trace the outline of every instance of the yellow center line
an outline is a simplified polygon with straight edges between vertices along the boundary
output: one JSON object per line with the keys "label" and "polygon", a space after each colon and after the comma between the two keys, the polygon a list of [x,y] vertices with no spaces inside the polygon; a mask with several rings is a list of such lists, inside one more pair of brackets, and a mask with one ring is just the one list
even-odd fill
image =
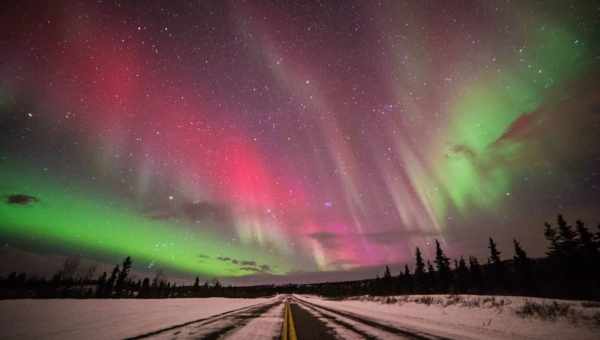
{"label": "yellow center line", "polygon": [[285,302],[284,313],[284,319],[282,333],[282,340],[297,340],[296,332],[290,305],[288,302]]}
{"label": "yellow center line", "polygon": [[289,340],[297,340],[296,332],[292,314],[291,308],[290,306],[288,314],[289,320]]}

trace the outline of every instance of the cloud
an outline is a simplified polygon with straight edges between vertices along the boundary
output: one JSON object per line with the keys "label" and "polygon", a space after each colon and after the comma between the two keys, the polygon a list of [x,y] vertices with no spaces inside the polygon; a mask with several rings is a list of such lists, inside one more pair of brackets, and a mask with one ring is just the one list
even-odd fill
{"label": "cloud", "polygon": [[30,195],[24,194],[13,194],[6,197],[6,201],[4,201],[8,204],[23,205],[29,205],[40,201],[39,200],[38,198]]}
{"label": "cloud", "polygon": [[256,267],[244,266],[246,267],[240,267],[240,270],[244,271],[259,272],[260,272],[260,269]]}
{"label": "cloud", "polygon": [[271,268],[269,265],[263,264],[262,265],[256,266],[243,266],[239,268],[240,270],[245,271],[259,273],[269,273],[271,272]]}
{"label": "cloud", "polygon": [[272,269],[270,265],[264,264],[259,265],[256,261],[252,260],[239,260],[234,258],[228,257],[220,256],[215,259],[224,262],[229,262],[235,265],[240,265],[239,270],[251,272],[256,272],[269,273]]}

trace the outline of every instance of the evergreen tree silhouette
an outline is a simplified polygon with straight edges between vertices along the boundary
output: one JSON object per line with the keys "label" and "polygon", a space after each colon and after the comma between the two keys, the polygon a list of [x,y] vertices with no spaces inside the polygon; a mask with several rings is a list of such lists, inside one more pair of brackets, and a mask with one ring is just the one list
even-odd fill
{"label": "evergreen tree silhouette", "polygon": [[546,222],[544,223],[545,227],[544,236],[549,243],[547,252],[546,253],[549,258],[554,259],[560,257],[559,252],[559,248],[557,232],[555,228],[550,224],[550,223]]}
{"label": "evergreen tree silhouette", "polygon": [[577,248],[579,256],[578,259],[578,267],[577,269],[580,276],[586,282],[585,284],[589,286],[589,291],[595,285],[600,284],[600,254],[599,243],[596,242],[593,235],[581,220],[576,220]]}
{"label": "evergreen tree silhouette", "polygon": [[436,256],[435,261],[437,269],[438,277],[438,285],[441,292],[446,292],[451,284],[451,280],[450,261],[448,257],[446,257],[442,249],[438,240],[435,240],[436,248]]}
{"label": "evergreen tree silhouette", "polygon": [[577,248],[576,234],[573,229],[565,220],[560,213],[557,217],[557,227],[554,240],[554,244],[550,244],[556,250],[550,256],[555,266],[554,272],[555,272],[559,282],[562,281],[560,288],[568,291],[573,291],[576,289],[576,285],[574,281],[578,278],[578,274],[577,263],[579,262]]}
{"label": "evergreen tree silhouette", "polygon": [[392,276],[388,265],[385,266],[385,267],[383,279],[387,281],[390,281],[392,278]]}
{"label": "evergreen tree silhouette", "polygon": [[404,286],[407,293],[411,293],[413,289],[413,279],[409,269],[408,265],[405,265],[404,272],[404,282],[405,282]]}
{"label": "evergreen tree silhouette", "polygon": [[147,277],[145,277],[142,282],[140,288],[140,292],[138,296],[142,298],[146,298],[150,296],[150,288],[151,290],[150,283],[150,279]]}
{"label": "evergreen tree silhouette", "polygon": [[470,277],[472,284],[473,287],[477,289],[475,290],[479,292],[482,290],[483,286],[483,275],[481,267],[477,258],[473,256],[469,257],[469,267]]}
{"label": "evergreen tree silhouette", "polygon": [[116,281],[119,274],[119,265],[116,265],[113,269],[113,270],[106,284],[104,294],[109,297],[112,296],[113,289]]}
{"label": "evergreen tree silhouette", "polygon": [[530,258],[528,258],[527,254],[520,244],[516,239],[513,239],[514,248],[515,254],[513,258],[516,272],[517,276],[517,280],[522,291],[526,293],[532,293],[534,286],[534,281],[532,266],[533,266],[532,262]]}
{"label": "evergreen tree silhouette", "polygon": [[122,264],[122,268],[118,275],[118,277],[116,282],[117,294],[120,295],[122,294],[122,290],[126,288],[125,285],[132,263],[131,259],[128,255],[124,260]]}
{"label": "evergreen tree silhouette", "polygon": [[425,277],[425,264],[419,247],[416,247],[416,262],[414,276],[414,280],[415,288],[417,292],[421,292],[425,290],[426,286]]}
{"label": "evergreen tree silhouette", "polygon": [[386,264],[385,268],[382,283],[382,292],[385,293],[390,293],[390,292],[392,288],[392,276],[389,268]]}
{"label": "evergreen tree silhouette", "polygon": [[427,279],[427,287],[430,291],[435,290],[436,284],[436,273],[434,267],[430,261],[428,259],[427,264],[427,275],[426,273]]}
{"label": "evergreen tree silhouette", "polygon": [[576,255],[577,251],[576,233],[573,230],[572,226],[567,223],[564,219],[562,215],[559,214],[557,219],[558,229],[558,242],[561,255],[568,261],[573,260]]}
{"label": "evergreen tree silhouette", "polygon": [[500,257],[501,253],[497,248],[495,241],[490,237],[489,240],[489,244],[488,248],[490,249],[490,254],[489,261],[492,273],[492,281],[491,283],[493,287],[500,288],[505,288],[504,266],[502,261]]}
{"label": "evergreen tree silhouette", "polygon": [[469,271],[467,267],[466,263],[463,257],[461,257],[456,266],[456,288],[459,293],[466,293],[469,287]]}
{"label": "evergreen tree silhouette", "polygon": [[99,278],[97,282],[96,289],[96,297],[103,297],[104,295],[105,288],[107,279],[107,274],[108,273],[104,272],[103,273]]}

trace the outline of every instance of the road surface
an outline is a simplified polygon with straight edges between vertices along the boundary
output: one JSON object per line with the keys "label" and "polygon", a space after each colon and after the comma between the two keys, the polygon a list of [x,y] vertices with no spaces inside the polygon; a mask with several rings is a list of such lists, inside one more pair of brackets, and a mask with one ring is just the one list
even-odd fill
{"label": "road surface", "polygon": [[333,339],[449,339],[444,337],[439,337],[416,330],[405,329],[370,318],[326,307],[309,302],[297,296],[283,296],[273,302],[258,304],[234,310],[206,318],[190,321],[135,336],[129,339],[240,339],[244,340],[259,339],[301,340],[310,339],[328,340]]}

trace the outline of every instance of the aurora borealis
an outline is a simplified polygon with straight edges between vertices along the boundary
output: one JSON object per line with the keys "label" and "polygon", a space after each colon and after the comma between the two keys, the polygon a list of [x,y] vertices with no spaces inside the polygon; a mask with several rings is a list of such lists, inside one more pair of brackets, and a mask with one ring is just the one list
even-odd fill
{"label": "aurora borealis", "polygon": [[485,239],[492,234],[508,250],[514,236],[533,254],[543,254],[542,222],[560,212],[597,223],[600,207],[600,6],[592,2],[572,1],[313,1],[285,1],[61,2],[42,3],[10,1],[2,3],[0,46],[0,238],[5,248],[24,249],[31,253],[76,254],[108,264],[130,254],[139,270],[160,268],[193,275],[232,277],[251,275],[336,271],[411,262],[415,245],[427,248],[437,238],[452,256],[485,254]]}

